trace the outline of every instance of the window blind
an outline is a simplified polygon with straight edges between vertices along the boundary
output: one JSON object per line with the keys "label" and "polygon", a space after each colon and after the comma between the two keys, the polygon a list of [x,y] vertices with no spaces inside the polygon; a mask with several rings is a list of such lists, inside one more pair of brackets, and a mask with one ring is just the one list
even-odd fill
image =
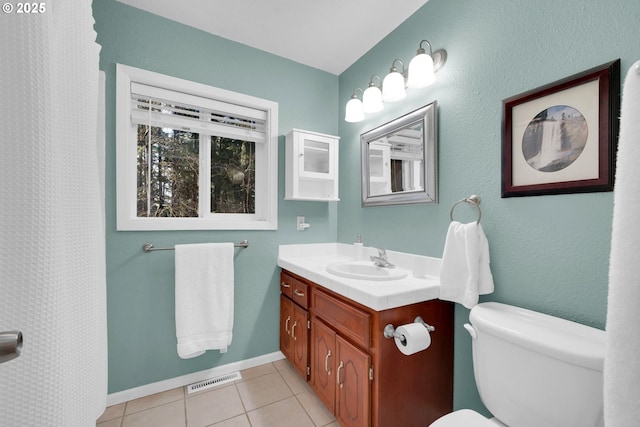
{"label": "window blind", "polygon": [[238,105],[222,101],[156,87],[135,82],[131,82],[131,120],[133,124],[138,124],[178,129],[201,133],[206,133],[222,137],[263,143],[267,141],[267,111]]}

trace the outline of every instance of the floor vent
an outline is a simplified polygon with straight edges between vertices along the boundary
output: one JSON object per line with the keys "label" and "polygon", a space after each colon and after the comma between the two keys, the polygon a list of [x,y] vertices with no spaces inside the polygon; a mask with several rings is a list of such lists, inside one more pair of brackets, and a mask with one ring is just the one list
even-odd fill
{"label": "floor vent", "polygon": [[234,381],[238,380],[242,378],[239,372],[234,372],[232,373],[213,378],[201,381],[187,386],[188,394],[201,391],[228,383]]}

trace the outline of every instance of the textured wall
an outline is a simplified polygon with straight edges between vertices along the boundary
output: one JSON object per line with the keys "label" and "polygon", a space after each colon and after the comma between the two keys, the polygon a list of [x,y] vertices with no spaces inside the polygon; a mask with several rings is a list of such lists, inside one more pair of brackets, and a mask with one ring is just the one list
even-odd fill
{"label": "textured wall", "polygon": [[[337,77],[176,23],[111,0],[99,0],[93,4],[98,42],[102,45],[101,67],[107,74],[106,222],[109,356],[109,389],[111,393],[273,352],[278,350],[279,289],[277,279],[277,247],[284,243],[335,241],[337,203],[311,203],[284,201],[284,134],[293,127],[331,134],[337,134]],[[279,102],[279,231],[237,231],[116,232],[115,197],[115,63],[121,63]],[[176,350],[174,314],[174,252],[142,253],[142,243],[151,242],[158,247],[184,243],[238,241],[249,239],[250,249],[236,249],[234,340],[227,353],[210,352],[200,357],[188,360],[179,359]],[[296,215],[304,215],[313,226],[303,233],[295,231]]]}
{"label": "textured wall", "polygon": [[[483,299],[518,305],[603,328],[605,320],[612,211],[612,193],[579,194],[500,199],[501,162],[501,100],[621,57],[623,71],[640,57],[638,17],[640,4],[634,0],[608,2],[496,0],[430,0],[426,5],[340,76],[341,195],[351,194],[340,201],[338,235],[339,242],[351,242],[356,233],[362,233],[365,244],[433,256],[441,256],[452,203],[473,193],[482,196],[482,224],[489,240],[496,293]],[[346,167],[360,160],[358,139],[361,133],[434,100],[439,102],[439,177],[440,203],[436,206],[360,208],[360,178],[357,172],[345,173]],[[355,86],[365,88],[372,74],[386,75],[395,57],[407,62],[415,53],[419,40],[427,38],[435,49],[445,48],[449,55],[446,66],[437,75],[438,81],[430,88],[409,91],[408,98],[398,103],[386,105],[384,111],[360,123],[350,124],[343,121],[344,106]],[[461,325],[468,319],[468,311],[458,306],[456,316],[455,406],[482,409],[475,388],[471,364],[470,339]],[[457,207],[456,219],[469,220],[476,214],[472,209]]]}

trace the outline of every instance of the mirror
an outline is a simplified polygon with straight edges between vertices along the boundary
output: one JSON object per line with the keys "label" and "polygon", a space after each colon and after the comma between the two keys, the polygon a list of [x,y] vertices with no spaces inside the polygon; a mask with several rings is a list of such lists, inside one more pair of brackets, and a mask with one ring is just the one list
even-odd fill
{"label": "mirror", "polygon": [[436,100],[434,102],[361,135],[362,183],[362,207],[400,204],[437,203],[437,157]]}

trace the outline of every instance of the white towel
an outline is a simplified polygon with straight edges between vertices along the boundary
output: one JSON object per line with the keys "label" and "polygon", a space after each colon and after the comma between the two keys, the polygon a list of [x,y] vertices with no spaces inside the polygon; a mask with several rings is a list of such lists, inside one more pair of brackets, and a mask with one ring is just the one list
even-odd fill
{"label": "white towel", "polygon": [[494,292],[494,285],[489,263],[490,263],[488,242],[480,224],[475,223],[463,224],[452,220],[448,230],[442,259],[440,277],[440,299],[459,303],[467,308],[471,308],[478,303],[479,295]]}
{"label": "white towel", "polygon": [[620,134],[617,158],[609,279],[609,283],[604,372],[604,404],[605,426],[610,427],[625,427],[638,424],[640,417],[640,406],[637,401],[640,394],[640,335],[636,328],[640,321],[640,224],[637,217],[640,212],[640,122],[640,60],[628,71],[624,84],[620,124]]}
{"label": "white towel", "polygon": [[175,303],[177,350],[179,356],[184,359],[196,357],[211,349],[218,349],[224,354],[232,340],[234,305],[234,268],[233,264],[234,248],[233,243],[217,243],[211,244],[175,245]]}

